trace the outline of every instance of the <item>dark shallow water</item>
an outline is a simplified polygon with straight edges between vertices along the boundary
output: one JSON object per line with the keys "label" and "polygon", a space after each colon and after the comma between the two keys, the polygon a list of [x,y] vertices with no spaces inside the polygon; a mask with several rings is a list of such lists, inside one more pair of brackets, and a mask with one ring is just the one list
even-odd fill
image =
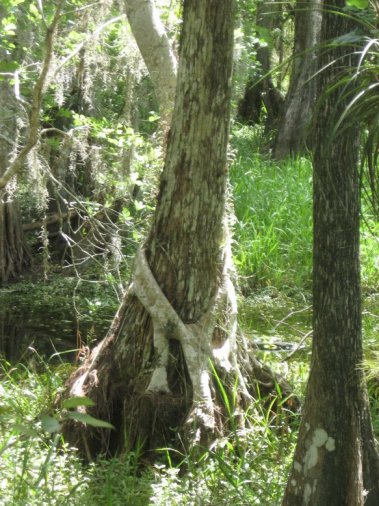
{"label": "dark shallow water", "polygon": [[[117,302],[113,300],[102,290],[80,296],[74,305],[71,286],[62,285],[61,294],[55,291],[46,293],[38,288],[43,285],[35,284],[36,292],[34,296],[33,286],[20,284],[0,289],[0,355],[11,363],[28,362],[31,357],[38,355],[45,360],[62,361],[73,361],[79,345],[92,345],[105,336],[117,307]],[[240,301],[240,318],[245,334],[258,343],[260,348],[268,352],[278,353],[278,358],[290,351],[291,347],[296,346],[311,329],[311,307],[305,303],[301,304],[289,298],[268,296],[260,294]],[[379,350],[379,294],[373,294],[365,297],[363,305],[363,331],[365,348],[369,350]],[[311,348],[311,336],[303,341],[301,351],[309,356]],[[79,317],[77,311],[81,301],[83,301]]]}
{"label": "dark shallow water", "polygon": [[[75,310],[71,292],[65,295],[57,293],[56,302],[49,296],[45,301],[40,292],[36,293],[37,301],[33,296],[32,292],[25,290],[25,286],[12,285],[11,288],[0,289],[0,356],[11,363],[26,362],[33,356],[40,355],[44,360],[65,361],[71,361],[75,357],[78,346],[92,344],[103,337],[106,333],[113,315],[113,309],[92,315],[90,310],[84,311],[78,316]],[[86,304],[92,304],[86,298]]]}

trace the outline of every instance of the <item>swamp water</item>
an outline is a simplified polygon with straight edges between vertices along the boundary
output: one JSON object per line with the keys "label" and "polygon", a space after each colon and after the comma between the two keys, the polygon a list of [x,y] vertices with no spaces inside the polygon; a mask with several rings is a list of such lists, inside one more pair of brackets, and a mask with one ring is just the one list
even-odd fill
{"label": "swamp water", "polygon": [[37,354],[45,360],[62,361],[72,361],[76,355],[77,349],[83,345],[90,345],[105,336],[119,303],[114,292],[101,286],[89,285],[77,289],[77,279],[58,278],[49,283],[16,283],[0,288],[0,356],[13,364],[19,362],[28,362]]}
{"label": "swamp water", "polygon": [[[103,284],[84,284],[78,289],[77,279],[71,278],[56,278],[50,283],[19,283],[0,288],[0,355],[11,363],[26,362],[36,353],[46,360],[55,360],[72,361],[76,355],[78,347],[85,345],[91,346],[105,335],[118,306],[118,300],[112,288]],[[312,322],[311,305],[304,300],[297,300],[272,291],[264,291],[247,298],[241,298],[239,305],[241,327],[248,338],[252,339],[257,346],[257,354],[272,355],[273,360],[281,361],[287,359],[291,354],[300,355],[302,360],[307,360],[311,352],[311,328]],[[363,331],[366,353],[379,353],[379,294],[373,294],[365,297],[363,307]]]}

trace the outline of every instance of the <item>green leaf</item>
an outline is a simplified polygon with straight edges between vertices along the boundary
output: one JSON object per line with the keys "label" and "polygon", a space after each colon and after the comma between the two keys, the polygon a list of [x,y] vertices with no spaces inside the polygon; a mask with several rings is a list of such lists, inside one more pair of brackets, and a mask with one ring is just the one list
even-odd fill
{"label": "green leaf", "polygon": [[263,26],[257,25],[256,28],[257,33],[259,37],[260,41],[265,43],[269,46],[271,47],[273,43],[273,40],[272,31],[267,28]]}
{"label": "green leaf", "polygon": [[138,200],[135,200],[134,203],[136,211],[140,211],[144,209],[145,208],[145,204],[142,202]]}
{"label": "green leaf", "polygon": [[152,114],[148,117],[148,121],[150,122],[154,122],[160,119],[160,116],[156,114]]}
{"label": "green leaf", "polygon": [[13,425],[13,428],[17,433],[31,437],[39,437],[39,436],[38,432],[34,429],[25,425],[17,423]]}
{"label": "green leaf", "polygon": [[11,62],[7,62],[4,61],[0,62],[0,72],[14,72],[18,67],[19,66],[17,62],[13,61]]}
{"label": "green leaf", "polygon": [[334,44],[347,44],[357,42],[361,40],[364,36],[364,34],[359,30],[356,29],[336,38],[332,40]]}
{"label": "green leaf", "polygon": [[85,406],[90,407],[95,405],[95,404],[90,398],[86,397],[81,397],[77,396],[79,397],[74,397],[67,399],[63,401],[62,406],[65,409],[75,408],[79,406]]}
{"label": "green leaf", "polygon": [[368,8],[369,3],[368,0],[346,0],[346,4],[349,6],[354,7],[358,9],[364,9]]}
{"label": "green leaf", "polygon": [[96,427],[108,428],[109,429],[114,429],[113,425],[105,421],[100,420],[89,415],[85,413],[82,413],[74,411],[75,412],[70,412],[66,414],[67,418],[75,420],[80,422],[86,424]]}
{"label": "green leaf", "polygon": [[44,416],[42,417],[41,418],[42,428],[47,432],[52,433],[57,432],[60,430],[61,426],[59,422],[56,418],[48,416]]}

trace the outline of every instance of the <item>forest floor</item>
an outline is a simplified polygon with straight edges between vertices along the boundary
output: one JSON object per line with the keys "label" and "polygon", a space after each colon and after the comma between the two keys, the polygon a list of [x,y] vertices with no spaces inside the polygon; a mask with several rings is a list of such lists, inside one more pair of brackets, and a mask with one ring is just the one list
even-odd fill
{"label": "forest floor", "polygon": [[[78,347],[92,344],[104,336],[118,304],[117,289],[109,280],[78,279],[71,270],[48,275],[48,281],[25,280],[0,289],[0,419],[0,506],[58,505],[111,506],[183,505],[196,506],[279,505],[295,445],[300,414],[289,417],[263,406],[258,398],[245,415],[249,420],[249,429],[232,431],[228,438],[218,440],[199,457],[165,448],[158,449],[160,455],[155,464],[145,465],[142,447],[110,460],[101,459],[88,465],[81,461],[74,450],[63,443],[58,430],[61,414],[53,410],[54,398],[73,367]],[[256,132],[246,128],[235,128],[230,156],[233,160],[231,171],[231,182],[236,219],[234,225],[234,256],[239,278],[239,316],[244,333],[256,343],[259,357],[287,378],[297,396],[303,398],[309,367],[311,348],[311,275],[312,257],[311,163],[305,158],[278,164],[259,154]],[[362,267],[365,364],[375,432],[379,436],[379,231],[379,223],[367,213],[362,224]]]}

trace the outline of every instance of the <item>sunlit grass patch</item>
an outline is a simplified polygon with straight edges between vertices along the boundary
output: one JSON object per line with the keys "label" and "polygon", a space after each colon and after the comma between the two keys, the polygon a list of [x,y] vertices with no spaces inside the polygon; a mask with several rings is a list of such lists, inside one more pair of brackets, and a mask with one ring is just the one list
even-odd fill
{"label": "sunlit grass patch", "polygon": [[[304,295],[307,297],[311,289],[312,255],[312,164],[308,158],[301,158],[277,162],[261,154],[255,149],[260,133],[255,128],[235,125],[232,136],[232,143],[234,150],[234,161],[231,167],[230,175],[233,193],[236,222],[234,229],[234,258],[240,278],[241,286],[245,294],[263,287],[273,287],[292,296]],[[361,266],[363,291],[379,291],[379,224],[372,216],[363,201],[361,236]]]}
{"label": "sunlit grass patch", "polygon": [[0,436],[0,475],[1,505],[7,506],[42,505],[102,505],[106,504],[134,506],[159,505],[216,505],[269,504],[278,500],[281,494],[295,441],[297,424],[296,420],[289,423],[284,415],[264,408],[259,399],[253,402],[245,415],[248,420],[248,429],[236,424],[231,433],[194,455],[184,453],[173,460],[170,449],[162,449],[157,463],[147,465],[143,452],[130,452],[109,460],[100,460],[89,465],[82,462],[74,449],[67,447],[59,434],[50,434],[42,429],[41,414],[56,415],[52,407],[57,391],[63,383],[68,371],[49,367],[48,363],[39,363],[38,368],[19,365],[15,367],[3,362],[1,372]]}
{"label": "sunlit grass patch", "polygon": [[231,170],[231,179],[234,197],[234,205],[237,221],[235,227],[234,259],[241,278],[241,285],[247,291],[263,286],[274,286],[284,291],[292,292],[298,290],[306,291],[310,289],[312,252],[312,192],[311,181],[312,171],[310,162],[305,158],[278,164],[257,153],[248,152],[249,143],[253,142],[254,130],[246,127],[234,130],[233,141],[237,154]]}

